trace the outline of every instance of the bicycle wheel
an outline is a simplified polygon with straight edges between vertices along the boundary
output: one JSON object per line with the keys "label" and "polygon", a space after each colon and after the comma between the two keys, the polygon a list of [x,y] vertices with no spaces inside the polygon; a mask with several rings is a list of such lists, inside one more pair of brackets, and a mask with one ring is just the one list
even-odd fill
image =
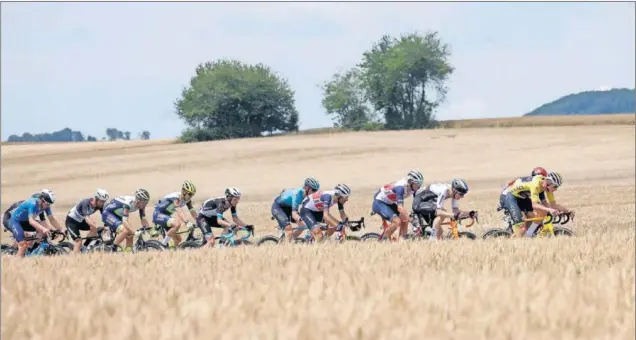
{"label": "bicycle wheel", "polygon": [[200,242],[196,241],[184,241],[176,248],[181,249],[197,249],[202,247],[202,245]]}
{"label": "bicycle wheel", "polygon": [[75,245],[69,242],[61,242],[56,245],[56,246],[61,249],[65,252],[67,253],[71,253],[73,250],[74,246]]}
{"label": "bicycle wheel", "polygon": [[356,241],[360,242],[362,241],[361,237],[357,236],[350,235],[346,236],[346,241]]}
{"label": "bicycle wheel", "polygon": [[490,237],[495,233],[501,230],[505,230],[501,228],[492,228],[487,230],[482,237],[484,240]]}
{"label": "bicycle wheel", "polygon": [[508,238],[512,237],[513,234],[510,232],[506,230],[502,229],[495,229],[497,230],[492,230],[489,236],[488,237],[489,239],[494,238]]}
{"label": "bicycle wheel", "polygon": [[10,245],[5,245],[3,244],[0,250],[0,253],[4,255],[10,255],[12,256],[17,254],[18,249],[16,247],[8,246]]}
{"label": "bicycle wheel", "polygon": [[574,234],[570,229],[563,227],[554,227],[554,235],[555,237],[562,236],[574,236]]}
{"label": "bicycle wheel", "polygon": [[280,243],[280,239],[277,237],[273,235],[267,235],[263,237],[256,243],[257,246],[266,245],[272,245]]}
{"label": "bicycle wheel", "polygon": [[381,235],[378,233],[370,232],[364,234],[360,237],[361,241],[365,242],[366,241],[375,241],[379,240]]}
{"label": "bicycle wheel", "polygon": [[471,232],[459,232],[458,236],[459,236],[460,239],[463,239],[476,240],[477,236],[473,233]]}
{"label": "bicycle wheel", "polygon": [[144,251],[144,252],[149,251],[165,251],[167,248],[160,242],[156,240],[145,240],[144,242],[137,246],[137,245],[132,248],[137,252]]}

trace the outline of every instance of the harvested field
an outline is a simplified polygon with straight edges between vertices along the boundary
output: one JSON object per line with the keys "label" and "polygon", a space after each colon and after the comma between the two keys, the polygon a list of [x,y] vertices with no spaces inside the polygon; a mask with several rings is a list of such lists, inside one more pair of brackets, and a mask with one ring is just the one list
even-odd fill
{"label": "harvested field", "polygon": [[[102,186],[113,195],[130,194],[138,187],[147,187],[154,199],[179,189],[184,178],[197,184],[196,203],[221,194],[225,186],[236,186],[245,193],[238,210],[244,220],[256,225],[256,237],[277,233],[269,213],[271,200],[283,188],[300,184],[305,176],[316,176],[325,189],[344,181],[354,192],[346,208],[350,218],[366,217],[368,231],[379,230],[379,218],[369,216],[372,193],[380,185],[404,176],[410,168],[420,168],[427,182],[465,177],[472,190],[459,204],[462,209],[479,211],[481,223],[471,228],[480,237],[486,229],[501,225],[500,214],[495,211],[500,185],[515,177],[527,175],[537,164],[562,173],[567,183],[555,194],[558,201],[574,208],[578,216],[569,226],[578,236],[554,239],[426,242],[397,244],[356,243],[181,251],[156,254],[93,255],[19,259],[2,256],[2,339],[352,339],[633,339],[635,328],[635,264],[634,237],[636,161],[634,125],[443,129],[426,131],[349,133],[329,135],[303,135],[180,145],[167,142],[147,142],[47,145],[43,152],[33,145],[2,145],[2,209],[44,186],[56,190],[58,197],[55,213],[59,221],[76,201]],[[88,146],[101,149],[92,153]]]}

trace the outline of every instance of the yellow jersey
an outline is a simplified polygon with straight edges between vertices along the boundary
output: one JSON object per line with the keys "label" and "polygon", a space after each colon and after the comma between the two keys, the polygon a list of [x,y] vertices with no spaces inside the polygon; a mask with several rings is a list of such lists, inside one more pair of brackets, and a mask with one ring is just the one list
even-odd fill
{"label": "yellow jersey", "polygon": [[550,192],[545,192],[540,183],[546,178],[540,174],[535,176],[530,176],[518,178],[507,187],[504,191],[504,193],[511,193],[513,196],[524,199],[530,198],[532,202],[539,203],[547,198],[548,202],[553,203],[555,202],[554,194]]}

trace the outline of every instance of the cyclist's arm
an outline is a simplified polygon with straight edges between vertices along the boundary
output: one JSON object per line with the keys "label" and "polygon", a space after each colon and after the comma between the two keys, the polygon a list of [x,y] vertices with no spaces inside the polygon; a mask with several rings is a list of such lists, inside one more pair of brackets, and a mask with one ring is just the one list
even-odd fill
{"label": "cyclist's arm", "polygon": [[63,232],[63,230],[56,218],[52,215],[49,215],[48,217],[50,222],[55,228],[57,230],[61,232]]}
{"label": "cyclist's arm", "polygon": [[398,187],[394,187],[393,191],[396,193],[398,210],[401,215],[405,215],[407,214],[404,206],[404,202],[406,193],[404,187],[400,186],[396,186]]}
{"label": "cyclist's arm", "polygon": [[33,217],[36,215],[32,215],[30,214],[28,218],[28,220],[29,224],[35,228],[35,229],[40,231],[41,232],[45,233],[49,230],[46,228],[41,224]]}
{"label": "cyclist's arm", "polygon": [[197,213],[195,208],[193,206],[192,200],[187,203],[187,207],[193,219],[196,220]]}
{"label": "cyclist's arm", "polygon": [[230,208],[232,217],[234,223],[242,227],[246,225],[240,218],[237,213],[236,207],[232,207]]}
{"label": "cyclist's arm", "polygon": [[145,208],[143,209],[139,209],[139,212],[140,222],[143,228],[144,227],[149,227],[149,223],[147,219],[146,220]]}
{"label": "cyclist's arm", "polygon": [[341,221],[343,221],[343,222],[348,220],[348,217],[344,209],[344,205],[338,201],[337,203],[339,212],[340,213]]}
{"label": "cyclist's arm", "polygon": [[[292,195],[292,200],[291,209],[292,211],[291,215],[293,220],[298,224],[302,224],[303,223],[298,211],[300,201],[299,203],[296,196],[297,195]],[[303,193],[303,200],[304,198],[304,191]]]}

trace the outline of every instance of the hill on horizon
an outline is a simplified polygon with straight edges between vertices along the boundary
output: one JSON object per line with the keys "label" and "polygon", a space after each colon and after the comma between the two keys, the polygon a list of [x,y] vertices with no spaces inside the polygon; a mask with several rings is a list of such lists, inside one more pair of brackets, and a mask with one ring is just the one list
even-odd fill
{"label": "hill on horizon", "polygon": [[578,93],[566,95],[552,102],[547,103],[528,113],[523,116],[556,115],[586,115],[603,114],[626,113],[632,113],[636,111],[635,104],[635,89],[621,88],[619,89],[613,89],[605,91],[586,91]]}

